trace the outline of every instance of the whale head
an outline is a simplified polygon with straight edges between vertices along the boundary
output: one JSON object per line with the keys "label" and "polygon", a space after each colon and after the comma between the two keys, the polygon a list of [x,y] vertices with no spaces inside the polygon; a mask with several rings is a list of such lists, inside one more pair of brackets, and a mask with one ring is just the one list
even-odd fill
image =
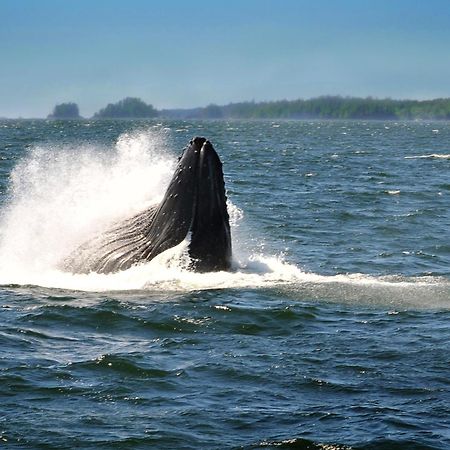
{"label": "whale head", "polygon": [[191,260],[191,268],[199,272],[225,270],[230,269],[231,261],[231,237],[224,182],[222,164],[218,155],[210,142],[202,137],[197,137],[192,140],[181,156],[174,174],[152,222],[152,228],[168,247],[181,241],[188,237],[190,241],[188,249]]}

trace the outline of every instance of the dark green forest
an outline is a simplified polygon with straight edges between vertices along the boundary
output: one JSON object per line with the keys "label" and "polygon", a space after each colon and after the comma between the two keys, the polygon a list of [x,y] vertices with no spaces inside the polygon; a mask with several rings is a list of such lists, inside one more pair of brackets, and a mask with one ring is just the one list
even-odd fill
{"label": "dark green forest", "polygon": [[161,111],[160,115],[166,117],[189,118],[211,118],[279,119],[376,119],[391,120],[434,119],[446,120],[450,119],[450,98],[421,101],[415,100],[400,100],[331,96],[324,96],[311,99],[285,100],[265,102],[249,102],[233,103],[223,106],[211,104],[206,107],[187,110],[169,110]]}
{"label": "dark green forest", "polygon": [[80,118],[79,109],[77,103],[63,103],[55,106],[52,113],[47,117],[54,119],[76,119]]}
{"label": "dark green forest", "polygon": [[153,106],[144,102],[138,98],[128,97],[114,104],[110,103],[104,108],[97,112],[94,116],[94,118],[150,118],[158,116],[158,113]]}
{"label": "dark green forest", "polygon": [[[259,102],[249,102],[231,103],[223,106],[212,104],[207,106],[188,109],[172,109],[156,110],[151,104],[147,104],[139,98],[128,97],[114,104],[111,103],[96,113],[92,117],[101,119],[122,118],[149,118],[158,117],[176,119],[333,119],[390,120],[450,120],[450,98],[445,98],[429,100],[402,100],[332,96],[324,96],[310,99],[286,100]],[[75,103],[65,103],[55,106],[54,111],[47,117],[63,119],[80,118],[78,107]]]}

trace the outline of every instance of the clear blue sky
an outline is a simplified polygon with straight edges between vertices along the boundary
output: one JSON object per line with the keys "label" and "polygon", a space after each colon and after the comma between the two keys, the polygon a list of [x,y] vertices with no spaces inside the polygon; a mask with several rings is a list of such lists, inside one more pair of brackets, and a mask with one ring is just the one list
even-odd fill
{"label": "clear blue sky", "polygon": [[307,98],[330,94],[420,99],[450,96],[450,0],[178,0],[0,0],[0,116],[42,117],[47,115],[56,103],[74,101],[78,103],[82,115],[89,116],[108,103],[117,101],[127,96],[137,96],[159,108],[204,106],[210,103],[225,104],[231,101]]}

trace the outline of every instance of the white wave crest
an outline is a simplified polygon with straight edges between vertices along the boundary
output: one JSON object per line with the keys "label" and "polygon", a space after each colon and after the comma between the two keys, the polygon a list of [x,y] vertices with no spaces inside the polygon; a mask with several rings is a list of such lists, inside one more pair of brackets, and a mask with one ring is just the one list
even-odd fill
{"label": "white wave crest", "polygon": [[423,155],[417,155],[409,156],[405,156],[405,159],[450,159],[450,154],[425,154]]}

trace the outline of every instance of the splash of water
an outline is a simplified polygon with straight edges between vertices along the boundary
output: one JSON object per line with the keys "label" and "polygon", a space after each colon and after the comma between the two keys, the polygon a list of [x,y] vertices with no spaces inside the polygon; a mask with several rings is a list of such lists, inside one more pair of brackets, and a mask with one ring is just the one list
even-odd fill
{"label": "splash of water", "polygon": [[39,280],[39,275],[55,269],[58,263],[68,252],[94,234],[104,229],[114,221],[130,215],[159,200],[164,192],[164,188],[171,176],[175,165],[175,159],[163,144],[163,137],[161,133],[149,131],[145,133],[124,134],[118,140],[113,150],[89,145],[57,147],[51,145],[34,147],[28,156],[18,164],[11,174],[10,201],[3,215],[1,227],[2,233],[0,244],[0,272],[4,280],[6,274],[27,283],[29,276],[34,282]]}
{"label": "splash of water", "polygon": [[[200,289],[244,285],[260,285],[264,278],[280,279],[279,273],[274,277],[275,265],[268,262],[261,263],[265,268],[265,273],[249,273],[248,268],[255,259],[239,245],[241,252],[236,252],[235,265],[236,271],[231,273],[194,274],[186,269],[187,241],[163,253],[153,260],[119,273],[105,275],[92,273],[85,275],[64,272],[59,269],[59,263],[75,248],[116,221],[129,216],[161,200],[176,165],[176,158],[167,146],[164,130],[149,130],[123,134],[112,149],[89,145],[55,147],[51,145],[37,146],[16,166],[11,175],[10,197],[7,208],[3,211],[0,229],[0,284],[33,284],[42,286],[94,291],[145,289]],[[235,232],[243,218],[242,211],[229,201],[230,223]]]}
{"label": "splash of water", "polygon": [[358,302],[366,296],[370,301],[379,297],[397,300],[408,292],[421,301],[425,297],[448,303],[450,289],[447,281],[426,280],[410,282],[403,279],[384,279],[357,274],[351,275],[323,276],[304,272],[298,267],[284,261],[282,257],[262,254],[256,249],[257,245],[241,228],[244,212],[229,201],[228,205],[233,238],[234,258],[233,271],[202,274],[190,272],[186,261],[188,240],[156,257],[151,261],[114,274],[73,274],[61,271],[58,267],[60,261],[91,236],[105,230],[112,222],[130,216],[161,199],[176,166],[176,158],[166,143],[165,130],[148,130],[122,134],[113,148],[85,145],[56,147],[51,145],[34,147],[12,172],[8,206],[2,213],[0,224],[0,284],[30,284],[48,287],[90,291],[134,290],[171,290],[179,291],[208,289],[282,286],[297,296],[302,292],[302,297],[351,299]]}

